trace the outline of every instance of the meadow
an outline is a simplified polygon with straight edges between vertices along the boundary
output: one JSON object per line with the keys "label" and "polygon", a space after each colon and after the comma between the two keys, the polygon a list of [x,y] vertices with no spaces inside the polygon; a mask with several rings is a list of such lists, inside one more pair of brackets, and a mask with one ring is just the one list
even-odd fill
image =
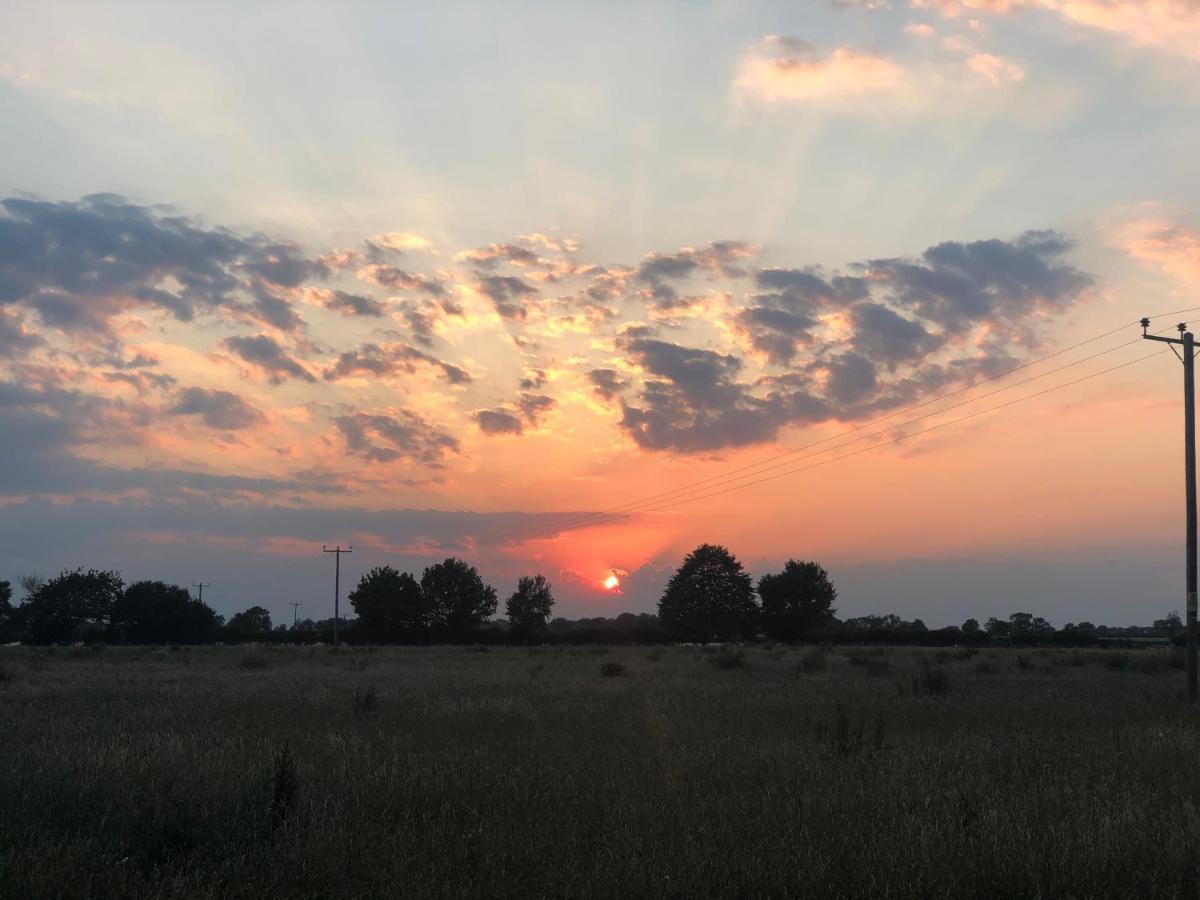
{"label": "meadow", "polygon": [[1176,651],[757,647],[738,650],[684,647],[400,648],[255,647],[165,648],[0,648],[0,897],[863,897],[1195,897],[1198,893],[1200,782],[1190,770],[1200,759],[1200,719],[1183,704]]}

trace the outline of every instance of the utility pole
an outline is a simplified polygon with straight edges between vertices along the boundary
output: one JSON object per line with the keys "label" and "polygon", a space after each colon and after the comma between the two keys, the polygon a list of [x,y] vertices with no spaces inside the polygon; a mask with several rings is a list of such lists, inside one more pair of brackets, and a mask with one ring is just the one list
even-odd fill
{"label": "utility pole", "polygon": [[195,583],[191,586],[197,588],[198,592],[197,600],[201,603],[203,602],[203,588],[211,586],[211,583]]}
{"label": "utility pole", "polygon": [[339,643],[339,605],[340,555],[352,552],[352,545],[344,549],[339,545],[332,549],[327,548],[323,545],[322,552],[335,554],[335,579],[334,602],[334,649],[337,650]]}
{"label": "utility pole", "polygon": [[1174,345],[1180,345],[1183,350],[1181,358],[1184,371],[1185,492],[1186,514],[1186,629],[1187,699],[1190,704],[1196,704],[1198,693],[1197,657],[1197,495],[1195,434],[1194,337],[1184,322],[1178,325],[1179,339],[1147,334],[1150,319],[1144,317],[1141,321],[1144,339],[1168,343],[1176,353]]}
{"label": "utility pole", "polygon": [[293,606],[294,612],[293,631],[295,631],[298,623],[298,609],[303,603],[298,601],[294,601],[289,604]]}

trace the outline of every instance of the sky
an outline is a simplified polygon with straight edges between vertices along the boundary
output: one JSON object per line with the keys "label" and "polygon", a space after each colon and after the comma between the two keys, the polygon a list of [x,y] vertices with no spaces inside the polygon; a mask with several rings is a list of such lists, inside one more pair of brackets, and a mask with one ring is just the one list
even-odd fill
{"label": "sky", "polygon": [[651,611],[671,570],[698,543],[726,544],[756,577],[792,558],[821,561],[838,585],[840,616],[893,612],[938,626],[1026,609],[1056,622],[1145,623],[1183,605],[1182,368],[1162,345],[1138,341],[1142,315],[1159,332],[1200,313],[1200,3],[1195,0],[733,0],[726,3],[4,3],[0,22],[0,579],[89,566],[206,587],[204,599],[225,615],[261,603],[280,621],[332,614],[334,565],[321,546],[344,545],[342,595],[373,565],[416,571],[450,556],[466,557],[505,598],[522,574],[545,573],[568,617]]}

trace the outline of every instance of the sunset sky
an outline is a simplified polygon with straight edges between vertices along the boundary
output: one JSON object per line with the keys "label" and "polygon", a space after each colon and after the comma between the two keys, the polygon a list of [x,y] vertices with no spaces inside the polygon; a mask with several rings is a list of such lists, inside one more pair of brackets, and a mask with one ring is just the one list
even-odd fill
{"label": "sunset sky", "polygon": [[[894,612],[939,625],[1026,609],[1054,621],[1147,622],[1183,605],[1181,365],[1161,345],[1138,342],[1137,318],[1200,306],[1200,3],[1195,0],[733,0],[715,3],[3,4],[0,23],[0,578],[94,566],[183,583],[212,582],[204,597],[224,615],[260,602],[280,621],[332,614],[332,562],[320,545],[354,544],[343,564],[343,591],[374,564],[417,570],[451,555],[470,559],[505,598],[521,574],[545,573],[569,617],[653,610],[666,575],[698,542],[726,543],[757,577],[792,557],[822,561],[840,588],[839,615]],[[895,438],[1150,354],[1157,357],[906,441]],[[903,411],[1116,328],[1111,335],[968,393]],[[723,481],[766,459],[826,439],[755,478]],[[641,500],[704,480],[693,502]],[[1046,376],[946,413],[938,410],[1040,373]],[[1183,312],[1154,319],[1154,331],[1190,318]]]}

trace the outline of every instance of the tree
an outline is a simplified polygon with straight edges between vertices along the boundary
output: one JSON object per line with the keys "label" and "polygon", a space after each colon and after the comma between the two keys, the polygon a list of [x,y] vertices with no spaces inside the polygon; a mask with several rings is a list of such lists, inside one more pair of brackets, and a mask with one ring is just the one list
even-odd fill
{"label": "tree", "polygon": [[998,619],[994,617],[990,617],[985,624],[985,629],[990,636],[995,637],[1006,637],[1011,634],[1012,626],[1009,622]]}
{"label": "tree", "polygon": [[11,603],[13,592],[11,583],[5,580],[0,582],[0,639],[7,638],[9,628],[13,621],[14,611]]}
{"label": "tree", "polygon": [[962,624],[961,629],[962,633],[967,636],[973,636],[979,634],[981,627],[977,619],[973,618],[969,618]]}
{"label": "tree", "polygon": [[677,639],[707,642],[754,636],[760,609],[755,601],[753,582],[738,560],[724,547],[704,544],[698,547],[688,555],[670,580],[658,606],[660,623]]}
{"label": "tree", "polygon": [[1027,612],[1016,612],[1009,616],[1010,634],[1014,637],[1025,637],[1038,634],[1046,634],[1053,631],[1053,626],[1042,617],[1036,617]]}
{"label": "tree", "polygon": [[817,563],[788,560],[781,573],[764,575],[758,582],[758,593],[761,600],[763,629],[769,637],[784,641],[796,641],[810,636],[815,628],[831,621],[836,610],[831,606],[838,594],[825,569]]}
{"label": "tree", "polygon": [[115,604],[111,618],[110,633],[117,639],[136,644],[172,643],[185,644],[211,643],[217,639],[223,619],[208,606],[192,598],[186,588],[157,581],[141,581],[128,586]]}
{"label": "tree", "polygon": [[361,578],[357,586],[348,598],[358,617],[357,627],[369,641],[389,642],[418,640],[428,633],[431,617],[431,610],[420,585],[411,574],[400,572],[389,566],[375,567]]}
{"label": "tree", "polygon": [[35,644],[97,638],[102,634],[124,587],[120,574],[114,571],[79,570],[67,571],[48,581],[38,582],[18,612],[21,624]]}
{"label": "tree", "polygon": [[1165,618],[1153,621],[1153,627],[1157,630],[1172,634],[1183,629],[1184,624],[1178,611],[1171,611]]}
{"label": "tree", "polygon": [[496,588],[484,583],[476,569],[460,559],[449,558],[442,562],[426,568],[419,583],[431,610],[431,623],[433,630],[451,638],[463,637],[472,632],[495,613],[497,605]]}
{"label": "tree", "polygon": [[506,602],[506,612],[512,632],[520,637],[527,637],[544,632],[555,601],[549,584],[542,574],[520,577],[517,589]]}
{"label": "tree", "polygon": [[268,610],[260,606],[253,606],[231,617],[226,628],[236,636],[248,636],[265,634],[271,632],[272,624],[270,614]]}

